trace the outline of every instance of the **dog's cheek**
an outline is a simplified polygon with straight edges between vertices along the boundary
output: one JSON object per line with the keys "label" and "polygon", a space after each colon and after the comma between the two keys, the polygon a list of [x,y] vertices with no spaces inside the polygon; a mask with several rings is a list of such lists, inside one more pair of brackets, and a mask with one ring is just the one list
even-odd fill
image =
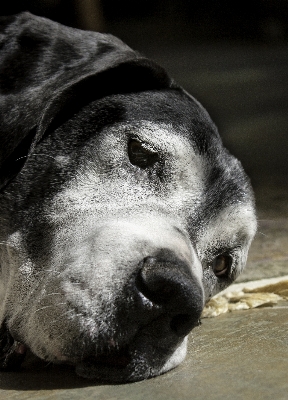
{"label": "dog's cheek", "polygon": [[205,302],[209,301],[211,297],[217,293],[217,286],[218,284],[216,276],[212,273],[211,272],[210,268],[206,268],[208,269],[204,269],[203,274],[203,285],[205,297]]}
{"label": "dog's cheek", "polygon": [[[115,300],[112,294],[117,290],[100,290],[101,296],[95,292],[95,287],[91,283],[91,276],[87,281],[84,286],[80,284],[79,275],[76,279],[75,271],[67,269],[65,278],[46,280],[45,285],[41,292],[36,300],[37,306],[30,309],[31,315],[27,323],[22,325],[23,330],[28,345],[34,354],[44,359],[55,362],[61,362],[70,360],[71,358],[80,357],[86,350],[87,343],[90,344],[94,343],[95,353],[97,353],[97,346],[101,347],[106,339],[113,338],[115,329]],[[37,331],[37,337],[34,335]],[[67,276],[71,277],[69,280]]]}

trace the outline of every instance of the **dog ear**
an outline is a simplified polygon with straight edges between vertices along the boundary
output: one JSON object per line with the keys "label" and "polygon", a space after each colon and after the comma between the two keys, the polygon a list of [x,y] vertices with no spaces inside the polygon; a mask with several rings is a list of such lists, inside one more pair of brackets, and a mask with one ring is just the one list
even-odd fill
{"label": "dog ear", "polygon": [[56,122],[58,124],[76,109],[93,100],[109,94],[161,89],[172,87],[173,83],[161,67],[136,53],[121,41],[111,35],[73,29],[26,12],[12,17],[3,17],[0,22],[0,137],[1,141],[0,154],[0,190],[4,189],[8,183],[18,174],[24,165],[28,156],[38,143]]}

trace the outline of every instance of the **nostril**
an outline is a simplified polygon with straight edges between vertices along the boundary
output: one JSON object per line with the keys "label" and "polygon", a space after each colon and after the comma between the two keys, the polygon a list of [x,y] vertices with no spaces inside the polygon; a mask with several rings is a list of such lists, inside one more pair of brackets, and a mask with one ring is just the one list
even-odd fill
{"label": "nostril", "polygon": [[195,320],[191,315],[187,314],[179,314],[171,318],[170,326],[171,330],[176,333],[178,337],[185,336],[194,326],[199,325],[199,320],[195,321]]}
{"label": "nostril", "polygon": [[[140,271],[136,279],[136,286],[139,291],[147,298],[151,301],[156,304],[162,304],[166,302],[173,294],[174,288],[169,279],[165,279],[165,271],[161,268],[162,266],[156,264],[156,260],[152,257],[147,257],[144,261],[143,267]],[[157,269],[154,267],[157,265]]]}

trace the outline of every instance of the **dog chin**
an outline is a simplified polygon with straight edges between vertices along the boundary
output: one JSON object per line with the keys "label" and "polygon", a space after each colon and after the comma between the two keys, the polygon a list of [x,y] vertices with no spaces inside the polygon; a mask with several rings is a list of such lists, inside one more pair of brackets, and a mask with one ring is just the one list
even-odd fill
{"label": "dog chin", "polygon": [[88,379],[105,382],[118,383],[133,382],[148,379],[163,374],[179,365],[185,358],[187,351],[187,338],[186,336],[182,342],[168,359],[163,360],[162,356],[155,355],[157,349],[154,349],[154,354],[149,352],[143,352],[143,349],[131,351],[129,348],[122,349],[110,354],[98,356],[84,360],[76,365],[75,371],[78,376]]}

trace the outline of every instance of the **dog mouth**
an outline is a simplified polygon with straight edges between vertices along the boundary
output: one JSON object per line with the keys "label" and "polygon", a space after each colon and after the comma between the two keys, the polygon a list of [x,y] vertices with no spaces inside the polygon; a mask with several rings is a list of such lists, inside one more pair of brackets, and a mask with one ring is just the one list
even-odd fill
{"label": "dog mouth", "polygon": [[[74,363],[76,374],[81,377],[87,379],[105,383],[119,383],[134,382],[151,378],[172,369],[182,362],[186,355],[187,339],[172,348],[167,343],[162,346],[162,344],[157,345],[146,340],[142,337],[140,340],[144,339],[141,344],[137,340],[129,346],[107,353],[100,354],[95,356],[84,358],[79,362]],[[181,353],[173,357],[174,353],[178,351],[178,346],[182,348]]]}
{"label": "dog mouth", "polygon": [[[61,351],[53,355],[53,362],[57,364],[67,364],[75,367],[75,372],[79,377],[100,382],[107,383],[112,382],[117,383],[134,382],[153,377],[163,373],[162,369],[167,359],[169,359],[179,345],[179,341],[173,342],[162,337],[155,341],[155,336],[145,329],[137,334],[129,344],[117,345],[111,338],[109,341],[109,346],[98,353],[92,350],[92,345],[90,344],[90,349],[86,348],[83,355],[71,355],[75,350],[75,343],[73,346],[74,351],[70,351],[62,353]],[[15,340],[7,329],[2,329],[0,337],[0,370],[5,371],[16,371],[20,369],[29,348],[22,342]],[[45,360],[40,355],[37,356]]]}
{"label": "dog mouth", "polygon": [[87,379],[105,382],[124,382],[141,379],[142,378],[131,379],[131,375],[133,375],[135,361],[131,351],[128,346],[122,348],[102,353],[98,355],[85,357],[78,363],[76,363],[75,371],[78,376]]}
{"label": "dog mouth", "polygon": [[[81,377],[92,380],[96,380],[100,382],[111,382],[118,383],[133,382],[150,378],[158,375],[164,372],[163,368],[166,363],[184,342],[185,354],[183,352],[183,360],[186,355],[186,346],[184,338],[178,339],[174,338],[174,340],[168,338],[162,337],[155,338],[151,333],[144,330],[139,332],[130,343],[119,348],[109,349],[100,354],[84,357],[74,362],[76,374]],[[182,360],[178,359],[168,370],[177,366]]]}

